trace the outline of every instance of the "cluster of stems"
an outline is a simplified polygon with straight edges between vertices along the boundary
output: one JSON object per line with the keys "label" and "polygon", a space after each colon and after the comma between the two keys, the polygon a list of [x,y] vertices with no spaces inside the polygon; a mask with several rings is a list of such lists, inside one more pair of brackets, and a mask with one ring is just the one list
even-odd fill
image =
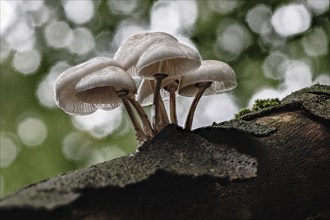
{"label": "cluster of stems", "polygon": [[[146,141],[149,140],[163,128],[170,123],[177,124],[176,103],[176,92],[179,87],[179,80],[174,80],[163,88],[161,88],[162,80],[166,78],[168,74],[156,73],[154,76],[155,80],[150,80],[149,82],[152,89],[154,95],[152,107],[152,122],[151,124],[147,115],[144,111],[140,104],[134,99],[133,95],[123,90],[116,93],[121,98],[131,120],[135,130],[138,143],[142,144]],[[191,130],[194,114],[195,110],[200,99],[204,93],[206,89],[210,87],[211,82],[205,82],[196,84],[198,91],[192,103],[188,112],[185,124],[185,130]],[[160,95],[160,89],[165,89],[170,95],[169,106],[170,112],[170,120],[168,117],[165,107],[164,103]],[[135,119],[134,113],[130,105],[130,104],[134,107],[140,118],[144,128],[141,128],[140,124],[136,118]]]}

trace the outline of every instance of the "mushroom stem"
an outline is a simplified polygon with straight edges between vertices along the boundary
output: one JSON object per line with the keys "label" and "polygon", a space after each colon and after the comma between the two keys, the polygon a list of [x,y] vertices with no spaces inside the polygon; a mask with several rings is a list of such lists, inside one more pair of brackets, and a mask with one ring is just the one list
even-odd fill
{"label": "mushroom stem", "polygon": [[143,127],[145,132],[149,137],[153,137],[155,133],[154,130],[153,130],[147,115],[140,104],[136,101],[132,95],[128,95],[127,98],[128,100],[133,106],[136,110],[140,117],[143,124]]}
{"label": "mushroom stem", "polygon": [[166,125],[166,118],[168,122],[167,114],[163,120],[162,121],[161,113],[161,109],[160,111],[161,105],[164,105],[162,99],[161,101],[160,94],[161,84],[162,80],[166,78],[167,76],[167,74],[158,73],[154,74],[154,75],[156,82],[155,90],[154,90],[153,109],[154,115],[153,120],[153,124],[156,131],[159,132],[162,128],[162,127]]}
{"label": "mushroom stem", "polygon": [[210,87],[212,83],[210,82],[205,82],[201,83],[195,84],[198,89],[198,91],[192,103],[187,116],[185,124],[185,129],[187,130],[191,130],[194,114],[195,111],[198,103],[200,99],[204,93],[206,89]]}
{"label": "mushroom stem", "polygon": [[170,92],[170,115],[171,123],[177,124],[177,120],[176,107],[176,97],[175,90],[171,89]]}
{"label": "mushroom stem", "polygon": [[159,108],[161,120],[161,124],[163,128],[164,127],[169,124],[169,121],[165,106],[163,101],[160,97],[159,102]]}
{"label": "mushroom stem", "polygon": [[135,130],[138,144],[142,144],[149,139],[146,136],[141,127],[135,116],[133,111],[129,103],[128,98],[128,91],[124,90],[123,90],[115,92],[117,93],[117,94],[121,99],[129,116]]}
{"label": "mushroom stem", "polygon": [[[162,124],[165,125],[169,124],[169,120],[167,114],[166,109],[163,102],[161,98],[159,98],[160,102],[159,103],[159,107],[161,108],[159,108],[162,120]],[[148,80],[152,91],[154,92],[155,90],[155,80]],[[152,112],[152,118],[154,121],[155,114],[154,110],[156,109],[153,109]]]}
{"label": "mushroom stem", "polygon": [[164,89],[170,93],[170,119],[171,123],[173,123],[177,124],[176,104],[176,97],[175,93],[178,88],[178,81],[176,80],[165,87]]}

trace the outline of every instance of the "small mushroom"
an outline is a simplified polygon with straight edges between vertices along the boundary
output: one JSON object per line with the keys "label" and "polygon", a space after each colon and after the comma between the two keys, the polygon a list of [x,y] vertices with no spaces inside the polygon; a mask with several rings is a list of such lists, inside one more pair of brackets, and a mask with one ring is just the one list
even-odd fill
{"label": "small mushroom", "polygon": [[[147,106],[152,105],[153,101],[154,93],[152,86],[150,84],[149,80],[145,79],[143,79],[138,88],[136,98],[139,103],[143,106]],[[161,96],[162,100],[167,100],[169,97],[169,93],[166,91],[162,89],[161,88],[160,94],[160,98]],[[172,81],[172,79],[166,79],[162,81],[162,83],[161,87],[163,88],[168,82],[165,81]]]}
{"label": "small mushroom", "polygon": [[227,64],[223,62],[214,60],[207,60],[202,62],[201,66],[196,70],[188,73],[184,75],[181,79],[178,93],[183,96],[187,96],[190,97],[195,96],[188,113],[185,124],[185,129],[191,130],[193,119],[194,113],[198,103],[202,95],[209,95],[216,94],[234,89],[237,85],[236,77],[235,73],[231,67]]}
{"label": "small mushroom", "polygon": [[[143,142],[151,138],[154,134],[147,116],[142,108],[136,100],[135,101],[134,95],[136,92],[136,87],[133,79],[127,72],[120,68],[115,66],[108,66],[84,77],[76,84],[75,89],[75,95],[77,99],[83,102],[97,105],[104,104],[110,105],[114,108],[118,107],[122,103],[123,103],[128,113],[136,132],[137,139],[139,142]],[[136,110],[140,117],[144,127],[144,131],[142,131],[139,123],[135,117],[131,107],[130,102]]]}
{"label": "small mushroom", "polygon": [[154,115],[153,120],[154,128],[158,131],[165,125],[160,116],[159,103],[163,101],[159,97],[162,80],[166,78],[177,78],[181,77],[184,73],[195,70],[200,66],[201,62],[201,58],[198,52],[185,45],[178,42],[164,40],[160,40],[152,44],[141,56],[136,65],[138,76],[150,80],[155,80],[156,84],[154,90],[154,97],[153,101]]}
{"label": "small mushroom", "polygon": [[132,77],[136,76],[135,66],[142,53],[152,44],[157,41],[167,39],[165,40],[177,42],[177,39],[171,35],[163,32],[144,32],[142,33],[138,33],[131,36],[126,39],[121,45],[118,49],[114,57],[115,60],[122,64],[123,69],[129,72]]}
{"label": "small mushroom", "polygon": [[[139,87],[138,90],[136,98],[139,103],[143,106],[145,106],[152,105],[153,101],[154,93],[154,81],[146,80],[148,79],[143,79],[142,82]],[[161,117],[164,124],[169,124],[169,122],[167,114],[166,109],[163,102],[160,102],[159,104]],[[166,100],[169,98],[169,94],[163,89],[161,89],[160,92],[160,96],[162,100]],[[169,81],[165,79],[166,80],[163,80],[162,85],[162,87],[164,83],[166,86],[166,81]],[[169,80],[172,81],[172,79]]]}
{"label": "small mushroom", "polygon": [[[163,101],[164,100],[170,99],[170,115],[171,123],[173,123],[177,124],[176,107],[176,99],[175,101],[176,94],[175,94],[178,88],[179,84],[179,79],[171,78],[167,79],[162,80],[160,92],[160,97]],[[154,92],[149,82],[149,80],[144,79],[139,87],[137,94],[137,101],[143,106],[151,105],[153,103],[154,93]],[[166,114],[165,106],[161,105],[160,104],[160,108],[161,114]],[[162,115],[162,119],[166,118]]]}
{"label": "small mushroom", "polygon": [[164,91],[165,89],[170,95],[170,118],[171,122],[177,124],[176,104],[176,91],[178,90],[179,84],[179,79],[176,79],[164,87]]}
{"label": "small mushroom", "polygon": [[101,69],[107,66],[114,66],[121,67],[121,65],[116,61],[110,58],[104,57],[96,57],[85,62],[81,64],[68,69],[60,75],[56,82],[55,87],[55,99],[58,106],[67,113],[71,115],[85,115],[90,114],[96,111],[99,107],[106,109],[112,106],[106,105],[99,106],[95,104],[86,103],[76,98],[75,93],[75,87],[77,83],[81,80],[81,78],[91,73]]}

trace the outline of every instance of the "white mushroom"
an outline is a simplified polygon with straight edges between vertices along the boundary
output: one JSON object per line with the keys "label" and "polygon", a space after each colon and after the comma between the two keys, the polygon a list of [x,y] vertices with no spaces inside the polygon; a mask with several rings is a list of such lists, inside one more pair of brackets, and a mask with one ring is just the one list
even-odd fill
{"label": "white mushroom", "polygon": [[142,53],[152,44],[157,41],[167,39],[165,40],[177,42],[176,38],[169,34],[162,32],[144,32],[142,33],[138,33],[131,36],[126,39],[121,45],[118,49],[114,57],[115,60],[122,64],[123,69],[129,72],[132,77],[136,76],[135,66]]}
{"label": "white mushroom", "polygon": [[71,115],[86,115],[95,112],[98,108],[102,108],[107,109],[112,107],[108,105],[103,105],[99,106],[95,104],[86,103],[81,101],[76,98],[75,93],[75,87],[78,82],[83,77],[91,73],[101,69],[107,66],[114,66],[121,67],[121,65],[116,61],[110,58],[104,57],[96,57],[85,62],[81,64],[68,69],[60,75],[56,82],[55,87],[55,97],[57,105],[63,110],[67,113]]}
{"label": "white mushroom", "polygon": [[179,79],[177,79],[173,81],[165,86],[164,85],[164,90],[166,90],[170,95],[170,118],[171,122],[177,124],[176,104],[176,91],[178,90],[179,84]]}
{"label": "white mushroom", "polygon": [[[76,84],[75,89],[77,99],[83,101],[83,102],[97,105],[101,104],[105,104],[110,105],[114,108],[118,107],[122,103],[123,103],[129,115],[136,132],[137,137],[138,141],[143,142],[152,137],[154,134],[147,116],[140,105],[134,98],[134,94],[136,93],[136,87],[133,79],[127,72],[122,69],[118,67],[113,66],[109,66],[94,72],[88,75],[83,78]],[[142,130],[139,123],[136,119],[129,103],[133,105],[140,117],[144,127],[144,133]]]}
{"label": "white mushroom", "polygon": [[[143,106],[145,106],[152,105],[154,97],[154,81],[146,80],[148,79],[143,79],[143,80],[138,89],[137,95],[136,97],[138,102]],[[171,97],[172,94],[170,92],[167,88],[168,85],[172,85],[176,80],[171,78],[169,79],[164,79],[161,84],[160,95],[161,100],[167,100],[170,98],[170,110],[171,122],[177,124],[177,121],[173,120],[172,121],[172,116],[174,113],[176,117],[175,104],[175,98]],[[159,102],[160,113],[161,115],[162,121],[165,125],[169,123],[167,113],[163,102]],[[172,100],[174,100],[174,105],[172,105]],[[172,106],[173,108],[174,106],[174,112],[173,110]],[[175,91],[174,94],[175,96]]]}
{"label": "white mushroom", "polygon": [[152,44],[141,56],[136,65],[138,77],[139,76],[145,79],[151,80],[155,80],[156,84],[154,90],[154,98],[153,102],[154,114],[153,120],[154,128],[158,131],[164,126],[164,122],[160,116],[159,103],[163,101],[159,97],[162,80],[166,78],[177,78],[181,77],[185,73],[197,69],[201,63],[201,59],[199,53],[187,46],[183,44],[177,42],[161,40]]}
{"label": "white mushroom", "polygon": [[[178,88],[179,84],[179,79],[171,78],[167,79],[162,80],[160,92],[160,98],[163,100],[168,100],[169,98],[170,106],[170,118],[171,123],[173,123],[177,124],[176,107],[176,92]],[[143,106],[151,105],[153,103],[154,93],[154,92],[150,84],[149,80],[145,79],[144,78],[138,89],[137,96],[137,101]],[[166,113],[165,107],[162,106],[164,105],[160,105],[161,110],[161,114]],[[166,117],[162,115],[162,119],[166,118]]]}
{"label": "white mushroom", "polygon": [[[152,105],[153,101],[154,93],[152,86],[150,84],[149,80],[145,79],[143,79],[140,85],[139,85],[136,98],[139,103],[143,106],[147,106]],[[162,100],[166,100],[169,99],[169,94],[166,90],[162,89],[160,91],[160,98],[161,96]],[[166,79],[162,81],[161,88],[162,88],[169,83],[173,81],[173,79]]]}
{"label": "white mushroom", "polygon": [[181,79],[178,93],[183,96],[195,96],[187,116],[185,124],[185,129],[190,130],[192,125],[194,113],[197,105],[202,95],[209,95],[216,94],[234,89],[237,85],[236,77],[235,73],[231,67],[227,64],[223,62],[214,60],[205,60],[207,61],[202,61],[202,65],[196,70],[188,73],[184,75]]}

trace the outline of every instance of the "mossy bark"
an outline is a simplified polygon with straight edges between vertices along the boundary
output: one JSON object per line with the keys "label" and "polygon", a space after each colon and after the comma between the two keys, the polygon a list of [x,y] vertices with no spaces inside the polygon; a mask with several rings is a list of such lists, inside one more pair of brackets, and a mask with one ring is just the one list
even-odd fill
{"label": "mossy bark", "polygon": [[330,218],[330,135],[329,116],[330,90],[328,86],[315,86],[294,93],[283,100],[281,105],[249,113],[236,120],[198,129],[192,132],[185,131],[174,125],[169,125],[150,141],[143,145],[135,155],[121,158],[69,173],[27,187],[3,199],[0,203],[0,219],[153,219],[317,219]]}

